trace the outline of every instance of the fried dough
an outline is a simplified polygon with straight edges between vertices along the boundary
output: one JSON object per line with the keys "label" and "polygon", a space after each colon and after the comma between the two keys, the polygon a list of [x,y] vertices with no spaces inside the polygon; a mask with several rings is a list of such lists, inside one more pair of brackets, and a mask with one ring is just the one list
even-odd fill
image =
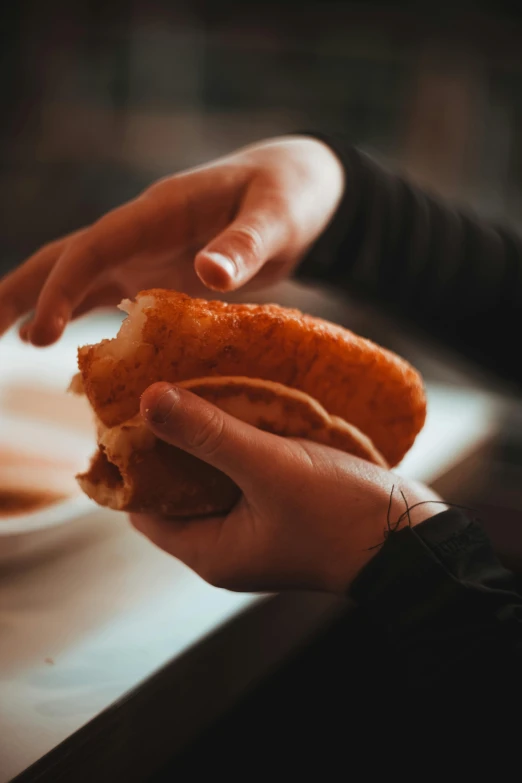
{"label": "fried dough", "polygon": [[[110,429],[98,420],[98,450],[87,473],[78,477],[79,484],[87,495],[102,505],[118,510],[135,511],[150,511],[178,517],[220,513],[230,509],[240,495],[237,486],[219,471],[180,450],[158,440],[139,415]],[[273,382],[246,378],[215,377],[182,382],[178,385],[202,397],[231,415],[263,430],[288,437],[303,438],[336,448],[385,467],[385,461],[364,434],[337,417],[330,417],[322,407],[309,396]],[[281,479],[274,473],[274,482]]]}
{"label": "fried dough", "polygon": [[328,445],[383,466],[395,466],[412,445],[425,420],[426,404],[422,381],[418,373],[400,357],[347,330],[320,319],[274,305],[233,305],[196,299],[172,291],[152,290],[139,294],[135,303],[126,300],[120,307],[129,313],[116,338],[78,349],[79,373],[73,380],[71,389],[86,395],[97,419],[99,448],[87,473],[77,477],[83,490],[100,504],[127,511],[152,511],[181,517],[228,511],[239,496],[239,490],[228,477],[195,458],[156,439],[139,414],[140,396],[149,385],[160,380],[175,383],[198,394],[237,418],[278,435],[303,438]]}
{"label": "fried dough", "polygon": [[125,301],[120,307],[130,312],[117,337],[79,350],[79,367],[86,394],[96,415],[109,427],[123,423],[138,413],[140,396],[151,383],[160,380],[174,383],[208,376],[240,376],[274,381],[307,394],[316,400],[331,415],[337,416],[352,424],[369,437],[390,466],[397,465],[412,445],[425,420],[426,404],[422,381],[418,373],[402,358],[337,325],[275,305],[226,304],[221,302],[196,299],[172,291],[152,290],[138,294],[136,303]]}

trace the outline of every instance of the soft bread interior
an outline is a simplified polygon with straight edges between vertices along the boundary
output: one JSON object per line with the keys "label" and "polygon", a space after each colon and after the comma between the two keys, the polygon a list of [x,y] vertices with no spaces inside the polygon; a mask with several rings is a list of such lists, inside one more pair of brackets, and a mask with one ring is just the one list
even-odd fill
{"label": "soft bread interior", "polygon": [[[147,318],[146,309],[155,305],[155,296],[145,296],[140,298],[138,302],[134,302],[128,299],[123,300],[117,307],[127,314],[115,338],[103,341],[103,353],[107,356],[111,356],[117,359],[122,358],[132,352],[142,341],[142,331]],[[78,372],[72,378],[68,388],[69,392],[79,395],[85,395],[85,390],[82,375]]]}
{"label": "soft bread interior", "polygon": [[88,471],[76,477],[81,488],[87,495],[100,504],[117,510],[124,509],[131,503],[134,483],[130,481],[128,467],[133,457],[146,458],[146,452],[154,449],[157,439],[139,414],[132,419],[119,426],[108,428],[95,416],[95,423],[97,435],[98,449],[93,457]]}
{"label": "soft bread interior", "polygon": [[123,322],[116,337],[111,340],[107,340],[104,344],[104,348],[107,354],[120,358],[130,353],[135,348],[136,344],[141,342],[143,327],[147,318],[146,309],[155,306],[156,300],[154,296],[142,296],[136,303],[126,298],[117,307],[128,315]]}

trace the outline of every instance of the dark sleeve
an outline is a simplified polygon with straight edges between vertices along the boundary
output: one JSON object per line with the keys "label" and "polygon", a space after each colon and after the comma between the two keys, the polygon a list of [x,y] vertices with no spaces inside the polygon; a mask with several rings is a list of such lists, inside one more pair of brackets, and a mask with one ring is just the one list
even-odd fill
{"label": "dark sleeve", "polygon": [[522,597],[518,594],[513,574],[501,565],[479,523],[469,520],[458,510],[450,509],[411,529],[407,527],[388,536],[378,553],[363,570],[352,585],[351,596],[399,662],[394,674],[414,689],[436,689],[446,686],[475,686],[496,694],[501,687],[513,688],[522,676]]}
{"label": "dark sleeve", "polygon": [[513,359],[513,342],[517,340],[522,309],[522,239],[515,231],[480,219],[431,196],[399,176],[389,173],[365,154],[342,142],[314,134],[330,145],[343,163],[346,177],[345,194],[330,225],[298,269],[297,277],[327,283],[376,304],[503,378],[518,383],[522,382],[522,363]]}

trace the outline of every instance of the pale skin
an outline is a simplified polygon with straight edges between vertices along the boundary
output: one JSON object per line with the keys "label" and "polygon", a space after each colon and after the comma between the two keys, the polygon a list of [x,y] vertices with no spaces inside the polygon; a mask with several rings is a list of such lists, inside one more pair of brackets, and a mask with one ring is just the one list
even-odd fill
{"label": "pale skin", "polygon": [[[290,275],[308,249],[328,225],[346,186],[342,167],[327,145],[307,137],[289,137],[256,144],[212,163],[156,182],[137,198],[101,218],[95,224],[42,248],[0,282],[0,334],[22,317],[35,313],[21,328],[22,337],[40,347],[57,341],[69,320],[98,306],[113,305],[147,287],[165,287],[211,299],[211,290],[223,292],[266,286]],[[142,415],[157,435],[227,473],[244,492],[237,506],[227,516],[180,521],[143,515],[131,516],[132,524],[157,545],[174,555],[212,584],[234,590],[264,591],[297,588],[344,593],[383,539],[391,490],[394,486],[390,517],[395,522],[405,510],[404,497],[409,506],[420,504],[409,514],[412,526],[445,509],[434,491],[346,454],[309,442],[279,438],[237,421],[191,393],[162,383],[150,387],[142,397]]]}

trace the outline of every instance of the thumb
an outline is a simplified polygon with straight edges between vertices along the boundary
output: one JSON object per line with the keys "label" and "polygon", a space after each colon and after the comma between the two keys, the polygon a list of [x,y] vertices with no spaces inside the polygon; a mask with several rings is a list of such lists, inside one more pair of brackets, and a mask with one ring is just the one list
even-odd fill
{"label": "thumb", "polygon": [[281,471],[276,456],[281,453],[281,438],[265,432],[230,415],[203,399],[188,391],[164,382],[152,384],[143,394],[141,400],[141,413],[150,428],[158,438],[193,455],[228,475],[244,491],[255,483],[259,486],[259,479]]}
{"label": "thumb", "polygon": [[265,263],[275,258],[287,249],[290,233],[288,213],[280,198],[275,197],[270,190],[258,186],[252,188],[245,199],[241,209],[232,223],[196,255],[195,262],[195,269],[202,282],[209,288],[221,291],[233,290],[243,285],[251,279],[261,270]]}

